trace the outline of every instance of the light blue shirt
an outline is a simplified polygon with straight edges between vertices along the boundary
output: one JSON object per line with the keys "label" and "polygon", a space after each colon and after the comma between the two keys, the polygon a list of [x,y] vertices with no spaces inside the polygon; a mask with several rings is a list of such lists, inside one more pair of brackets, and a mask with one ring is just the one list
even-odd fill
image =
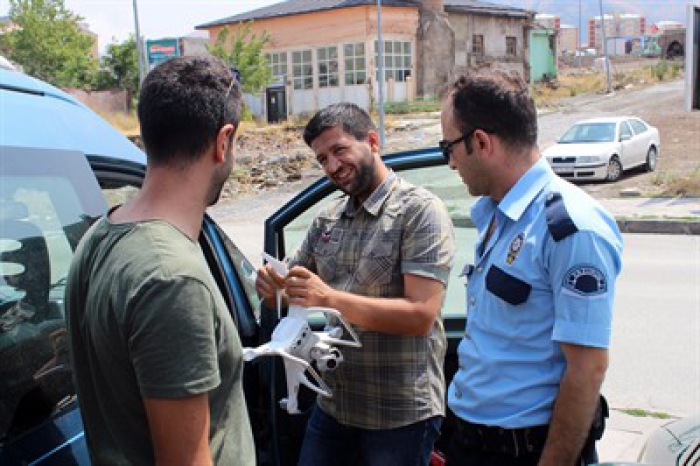
{"label": "light blue shirt", "polygon": [[[449,388],[448,403],[453,412],[463,419],[476,423],[507,428],[517,428],[548,424],[566,362],[559,342],[607,349],[610,343],[615,282],[621,267],[622,238],[615,221],[598,203],[580,189],[554,175],[545,159],[541,158],[516,184],[498,205],[489,197],[480,198],[472,208],[472,218],[479,232],[474,265],[464,268],[467,279],[467,319],[465,335],[458,348],[459,368]],[[492,218],[496,220],[496,228],[487,244],[482,243]]]}

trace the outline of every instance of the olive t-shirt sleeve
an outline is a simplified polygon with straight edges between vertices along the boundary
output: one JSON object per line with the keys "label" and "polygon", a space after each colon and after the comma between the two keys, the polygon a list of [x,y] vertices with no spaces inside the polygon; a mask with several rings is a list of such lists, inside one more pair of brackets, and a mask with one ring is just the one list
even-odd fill
{"label": "olive t-shirt sleeve", "polygon": [[190,277],[177,277],[146,284],[131,304],[131,323],[127,340],[135,373],[143,398],[179,398],[210,391],[220,384],[220,379],[216,345],[217,323],[211,291],[202,282]]}

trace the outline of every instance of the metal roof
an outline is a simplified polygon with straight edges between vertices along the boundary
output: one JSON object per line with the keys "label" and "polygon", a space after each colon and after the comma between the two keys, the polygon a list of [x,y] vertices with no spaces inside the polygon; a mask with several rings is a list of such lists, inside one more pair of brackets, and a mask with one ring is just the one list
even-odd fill
{"label": "metal roof", "polygon": [[[376,0],[288,0],[276,4],[199,25],[194,29],[204,29],[247,21],[267,19],[351,7],[369,5],[376,5]],[[447,12],[485,14],[527,18],[532,13],[527,10],[473,0],[444,0],[445,9]],[[382,0],[382,7],[418,7],[421,3],[417,0]]]}
{"label": "metal roof", "polygon": [[68,150],[82,152],[86,155],[123,160],[145,164],[145,154],[135,145],[97,114],[68,94],[46,83],[19,72],[0,69],[0,147],[9,146]]}
{"label": "metal roof", "polygon": [[525,9],[506,6],[482,1],[472,0],[444,0],[445,12],[452,13],[466,13],[499,16],[504,16],[520,18],[528,18],[535,13]]}

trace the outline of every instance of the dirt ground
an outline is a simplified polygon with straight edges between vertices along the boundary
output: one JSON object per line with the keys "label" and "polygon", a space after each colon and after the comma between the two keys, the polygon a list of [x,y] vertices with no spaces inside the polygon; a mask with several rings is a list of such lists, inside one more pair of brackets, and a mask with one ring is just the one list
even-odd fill
{"label": "dirt ground", "polygon": [[[687,113],[684,109],[684,85],[681,79],[651,86],[639,86],[621,90],[610,96],[600,95],[578,96],[560,101],[555,108],[542,113],[539,120],[541,149],[548,147],[574,122],[586,118],[614,115],[632,115],[640,117],[660,130],[661,146],[657,170],[651,174],[638,169],[627,173],[616,183],[595,182],[581,183],[581,187],[599,199],[620,197],[623,190],[634,190],[644,197],[675,197],[679,196],[700,197],[700,112]],[[323,174],[301,138],[303,123],[249,128],[243,131],[238,142],[237,165],[224,193],[228,198],[257,193],[275,188],[286,190],[299,190]],[[441,137],[438,113],[405,115],[387,115],[385,153],[435,146]]]}

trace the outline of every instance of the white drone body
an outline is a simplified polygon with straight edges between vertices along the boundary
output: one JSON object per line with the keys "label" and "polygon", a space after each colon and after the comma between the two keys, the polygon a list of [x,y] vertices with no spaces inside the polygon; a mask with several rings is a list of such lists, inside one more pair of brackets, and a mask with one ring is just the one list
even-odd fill
{"label": "white drone body", "polygon": [[[302,384],[322,396],[332,397],[331,391],[311,364],[312,360],[316,362],[316,366],[320,371],[334,370],[343,360],[342,352],[334,346],[362,347],[360,341],[352,328],[337,310],[323,307],[306,308],[298,305],[290,305],[287,316],[280,320],[273,333],[270,341],[256,348],[243,348],[243,356],[246,361],[251,361],[260,356],[282,356],[286,374],[288,398],[280,400],[281,407],[291,414],[299,414],[298,401],[299,385]],[[339,325],[326,327],[323,332],[313,332],[308,323],[308,316],[314,313],[323,313],[328,321],[331,316]],[[276,272],[285,277],[288,271],[286,264],[263,252],[266,260],[271,263]],[[345,330],[351,339],[341,339]],[[316,383],[311,382],[306,375],[307,370]],[[279,291],[277,295],[278,309],[281,299]]]}

